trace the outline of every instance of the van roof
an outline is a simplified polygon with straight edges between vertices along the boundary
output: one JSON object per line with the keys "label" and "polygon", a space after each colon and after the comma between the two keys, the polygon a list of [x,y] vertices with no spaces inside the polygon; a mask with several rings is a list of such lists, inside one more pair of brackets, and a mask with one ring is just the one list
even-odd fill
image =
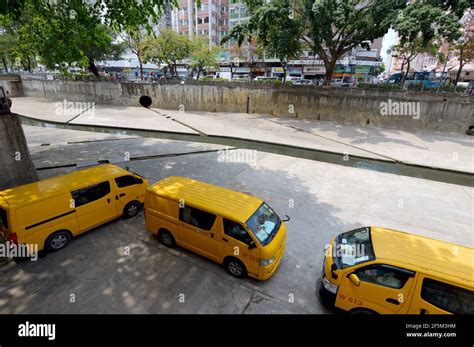
{"label": "van roof", "polygon": [[374,249],[375,256],[379,260],[383,259],[396,261],[400,263],[406,264],[408,269],[421,272],[452,281],[452,282],[473,287],[474,283],[474,249],[467,247],[426,237],[399,231],[377,227],[371,227],[371,237]]}
{"label": "van roof", "polygon": [[244,224],[263,202],[263,200],[253,196],[199,181],[184,177],[176,176],[170,176],[148,187],[148,191],[160,196],[163,196],[175,200],[183,199],[184,203],[197,208],[201,208],[211,213],[225,217]]}
{"label": "van roof", "polygon": [[35,201],[54,196],[63,191],[67,191],[76,189],[90,185],[119,174],[124,174],[129,172],[115,165],[108,164],[104,164],[82,170],[42,180],[28,184],[0,191],[0,203],[6,204],[5,208],[18,207],[25,204],[29,204]]}

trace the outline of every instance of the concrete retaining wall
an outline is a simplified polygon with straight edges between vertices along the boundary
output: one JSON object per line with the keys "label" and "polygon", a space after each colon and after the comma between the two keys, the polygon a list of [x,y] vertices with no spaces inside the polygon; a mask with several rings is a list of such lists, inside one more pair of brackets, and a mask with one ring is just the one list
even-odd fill
{"label": "concrete retaining wall", "polygon": [[0,86],[4,88],[8,93],[9,97],[19,97],[24,96],[22,83],[18,80],[19,81],[13,81],[0,79]]}
{"label": "concrete retaining wall", "polygon": [[[93,101],[99,104],[138,105],[140,95],[149,95],[153,100],[153,107],[168,109],[183,109],[189,111],[232,112],[244,112],[265,114],[284,117],[293,117],[389,126],[407,129],[421,129],[465,133],[468,128],[474,124],[474,98],[468,96],[398,91],[370,90],[355,88],[336,88],[293,86],[277,86],[270,84],[219,82],[196,82],[153,84],[137,83],[95,82],[76,82],[56,80],[34,80],[24,79],[22,83],[23,95],[57,100],[80,101]],[[419,106],[419,115],[381,115],[381,103],[411,102],[415,108]]]}

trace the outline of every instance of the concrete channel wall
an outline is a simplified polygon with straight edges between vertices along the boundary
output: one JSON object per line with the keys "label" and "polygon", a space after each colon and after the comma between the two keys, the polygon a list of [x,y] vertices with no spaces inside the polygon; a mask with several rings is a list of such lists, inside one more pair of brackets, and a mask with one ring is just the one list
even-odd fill
{"label": "concrete channel wall", "polygon": [[[373,90],[373,89],[293,86],[232,82],[201,82],[189,81],[158,84],[138,83],[94,82],[22,79],[22,91],[24,96],[73,101],[135,106],[139,106],[139,96],[149,95],[153,101],[152,107],[167,109],[181,109],[188,111],[230,112],[257,113],[285,117],[293,117],[387,126],[405,129],[417,129],[464,133],[474,125],[474,98],[469,96],[440,94],[425,92]],[[404,108],[411,114],[397,115],[394,104]],[[389,112],[384,116],[381,111],[384,106]]]}
{"label": "concrete channel wall", "polygon": [[2,87],[7,91],[9,96],[12,97],[19,97],[24,96],[23,92],[23,88],[20,76],[10,75],[0,75],[0,87]]}

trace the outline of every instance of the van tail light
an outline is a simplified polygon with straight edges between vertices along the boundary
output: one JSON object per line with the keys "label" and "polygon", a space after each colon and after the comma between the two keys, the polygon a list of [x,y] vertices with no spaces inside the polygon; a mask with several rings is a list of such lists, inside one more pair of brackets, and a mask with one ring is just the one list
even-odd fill
{"label": "van tail light", "polygon": [[18,244],[18,238],[16,233],[10,233],[9,235],[9,239],[12,243],[17,244]]}

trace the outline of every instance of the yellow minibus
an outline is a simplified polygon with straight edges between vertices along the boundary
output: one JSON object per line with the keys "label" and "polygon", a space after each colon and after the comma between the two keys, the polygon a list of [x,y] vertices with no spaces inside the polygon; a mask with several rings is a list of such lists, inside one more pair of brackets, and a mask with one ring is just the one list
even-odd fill
{"label": "yellow minibus", "polygon": [[354,314],[474,314],[474,249],[404,232],[374,226],[356,229],[339,235],[332,240],[326,250],[322,273],[319,283],[319,294],[323,303]]}
{"label": "yellow minibus", "polygon": [[106,164],[97,166],[5,190],[0,192],[0,231],[6,241],[21,244],[37,244],[39,250],[57,251],[64,248],[73,237],[120,216],[131,217],[136,215],[144,201],[148,182],[145,178],[114,165]]}
{"label": "yellow minibus", "polygon": [[170,176],[148,187],[145,202],[145,217],[147,230],[158,237],[165,246],[171,247],[176,244],[220,264],[233,276],[241,278],[247,275],[260,280],[268,279],[274,274],[284,254],[286,243],[286,230],[285,225],[272,208],[261,199],[256,197],[184,177]]}

